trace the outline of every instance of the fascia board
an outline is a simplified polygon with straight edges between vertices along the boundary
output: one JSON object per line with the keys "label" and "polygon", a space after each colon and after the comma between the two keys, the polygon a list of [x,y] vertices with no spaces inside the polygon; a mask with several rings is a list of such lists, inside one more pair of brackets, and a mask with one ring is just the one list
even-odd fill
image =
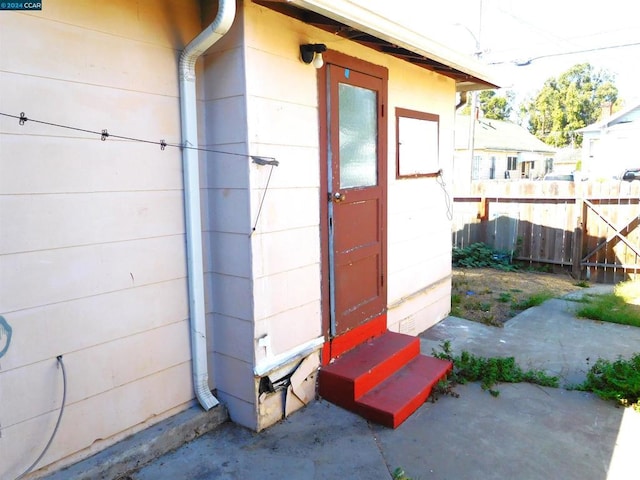
{"label": "fascia board", "polygon": [[[454,51],[439,43],[386,18],[371,10],[346,0],[341,1],[331,0],[286,0],[291,4],[301,8],[315,12],[403,48],[409,50],[443,64],[484,82],[496,88],[500,88],[500,82],[486,70],[486,66],[474,59]],[[462,90],[486,89],[490,87],[466,81]]]}

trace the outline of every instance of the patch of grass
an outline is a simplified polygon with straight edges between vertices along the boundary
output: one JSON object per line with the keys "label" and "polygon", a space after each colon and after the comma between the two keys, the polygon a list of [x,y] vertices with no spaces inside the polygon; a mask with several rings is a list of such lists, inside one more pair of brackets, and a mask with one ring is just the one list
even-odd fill
{"label": "patch of grass", "polygon": [[556,297],[553,293],[545,291],[541,291],[533,294],[519,302],[513,304],[513,308],[517,310],[525,310],[531,307],[538,306],[550,299]]}
{"label": "patch of grass", "polygon": [[460,294],[452,294],[451,299],[451,309],[450,314],[454,316],[460,316],[464,313],[463,312],[461,307],[462,299]]}
{"label": "patch of grass", "polygon": [[507,292],[501,292],[497,298],[497,301],[504,303],[508,303],[512,301],[512,297],[511,293]]}
{"label": "patch of grass", "polygon": [[612,294],[594,295],[585,296],[582,300],[582,306],[576,310],[576,314],[580,317],[607,322],[640,327],[640,282],[637,281],[633,282],[624,282],[617,285]]}
{"label": "patch of grass", "polygon": [[589,282],[583,280],[581,281],[575,282],[574,285],[582,288],[586,288],[590,287],[590,286]]}
{"label": "patch of grass", "polygon": [[492,326],[501,327],[503,326],[502,323],[498,322],[495,320],[495,316],[492,314],[486,314],[488,315],[483,315],[480,319],[481,323]]}
{"label": "patch of grass", "polygon": [[479,306],[479,309],[484,312],[489,312],[491,309],[491,303],[487,302],[481,302]]}
{"label": "patch of grass", "polygon": [[453,362],[453,370],[449,377],[450,382],[462,384],[469,382],[479,381],[483,390],[487,390],[493,396],[499,396],[499,391],[492,387],[501,382],[510,383],[526,382],[551,387],[558,387],[559,382],[558,377],[548,375],[540,370],[523,370],[515,361],[514,357],[480,357],[463,350],[458,357],[452,354],[450,341],[444,341],[440,346],[441,351],[433,350],[432,354],[437,358],[445,359]]}
{"label": "patch of grass", "polygon": [[640,413],[640,353],[636,353],[628,360],[621,358],[613,362],[599,358],[589,371],[585,382],[575,388],[579,390],[592,392],[604,399],[609,400],[615,400],[622,405],[631,407]]}

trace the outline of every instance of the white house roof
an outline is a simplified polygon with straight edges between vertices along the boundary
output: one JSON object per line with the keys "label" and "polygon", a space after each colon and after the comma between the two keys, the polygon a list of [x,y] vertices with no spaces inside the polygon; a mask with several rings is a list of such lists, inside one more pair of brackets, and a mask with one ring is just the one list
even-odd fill
{"label": "white house roof", "polygon": [[[473,58],[453,50],[374,11],[348,0],[253,0],[256,2],[336,34],[351,37],[354,41],[417,65],[455,79],[458,91],[479,90],[499,87],[499,81],[493,77],[486,66]],[[353,37],[354,30],[365,34]]]}
{"label": "white house roof", "polygon": [[[481,119],[476,121],[474,139],[474,149],[511,152],[529,152],[555,154],[556,149],[540,140],[523,127],[511,122],[489,119]],[[455,150],[468,150],[469,126],[470,116],[456,115],[455,128]]]}
{"label": "white house roof", "polygon": [[596,132],[602,129],[612,127],[621,124],[640,120],[640,103],[636,103],[604,119],[598,121],[581,129],[577,130],[577,133]]}

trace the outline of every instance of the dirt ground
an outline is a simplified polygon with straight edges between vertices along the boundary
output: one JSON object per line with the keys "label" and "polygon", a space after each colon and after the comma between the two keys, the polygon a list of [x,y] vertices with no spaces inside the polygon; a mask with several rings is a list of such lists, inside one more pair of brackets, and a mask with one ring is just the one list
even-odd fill
{"label": "dirt ground", "polygon": [[501,326],[508,320],[524,309],[527,302],[534,296],[554,298],[582,288],[576,285],[576,281],[567,274],[540,273],[520,271],[506,272],[489,268],[470,269],[462,268],[454,268],[452,283],[452,315],[490,325]]}

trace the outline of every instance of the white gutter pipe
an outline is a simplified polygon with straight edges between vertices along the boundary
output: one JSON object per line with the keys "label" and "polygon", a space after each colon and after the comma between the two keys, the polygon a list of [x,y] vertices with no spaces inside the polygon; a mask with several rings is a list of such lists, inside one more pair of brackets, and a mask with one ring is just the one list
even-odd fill
{"label": "white gutter pipe", "polygon": [[210,391],[208,380],[206,324],[205,315],[201,216],[200,201],[200,181],[198,143],[196,85],[195,65],[198,58],[210,47],[229,31],[234,19],[236,11],[236,0],[220,0],[217,15],[213,22],[186,46],[180,57],[179,64],[179,75],[182,142],[183,147],[191,147],[182,149],[187,253],[189,304],[193,379],[195,392],[199,402],[205,410],[209,410],[219,403]]}

